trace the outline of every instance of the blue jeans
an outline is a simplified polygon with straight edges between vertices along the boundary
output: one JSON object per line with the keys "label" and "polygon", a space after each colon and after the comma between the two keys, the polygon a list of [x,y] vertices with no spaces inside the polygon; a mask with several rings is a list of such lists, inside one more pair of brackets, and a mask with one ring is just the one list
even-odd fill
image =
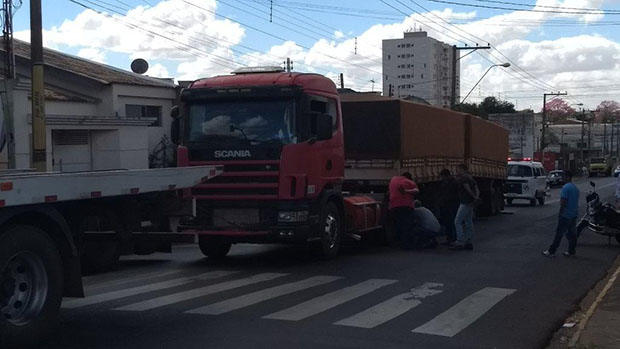
{"label": "blue jeans", "polygon": [[415,220],[414,213],[414,208],[408,207],[397,207],[390,210],[394,221],[394,225],[396,236],[396,238],[399,242],[401,247],[405,249],[413,248],[415,242],[414,237]]}
{"label": "blue jeans", "polygon": [[563,236],[565,235],[569,243],[568,251],[570,255],[575,254],[575,250],[577,241],[576,224],[577,218],[567,218],[560,216],[558,220],[558,223],[555,236],[553,241],[551,245],[548,250],[551,254],[555,253],[561,242]]}
{"label": "blue jeans", "polygon": [[474,204],[463,204],[463,203],[459,206],[454,223],[455,224],[457,243],[459,245],[471,244],[473,236],[473,222]]}

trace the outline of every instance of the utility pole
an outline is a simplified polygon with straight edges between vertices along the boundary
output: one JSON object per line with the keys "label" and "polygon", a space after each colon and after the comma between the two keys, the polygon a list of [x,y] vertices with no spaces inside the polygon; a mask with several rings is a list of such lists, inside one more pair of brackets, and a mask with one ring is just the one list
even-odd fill
{"label": "utility pole", "polygon": [[32,77],[31,89],[32,109],[32,165],[37,171],[42,172],[47,171],[46,156],[46,130],[45,111],[44,88],[44,64],[43,59],[42,26],[41,0],[30,0],[31,53]]}
{"label": "utility pole", "polygon": [[340,88],[343,89],[344,89],[344,77],[343,73],[340,73],[339,77],[340,79]]}
{"label": "utility pole", "polygon": [[547,96],[556,96],[567,95],[567,92],[561,93],[557,92],[559,93],[544,93],[543,96],[543,106],[542,125],[540,145],[541,158],[545,159],[544,158],[544,151],[547,145],[545,141],[545,136],[547,124],[546,117],[546,100]]}
{"label": "utility pole", "polygon": [[13,9],[12,0],[3,0],[2,17],[4,25],[3,28],[3,41],[5,53],[5,62],[4,66],[5,70],[5,96],[3,108],[4,112],[4,127],[6,138],[6,144],[8,160],[8,168],[16,168],[15,159],[14,130],[13,107],[13,87],[16,76],[15,67],[15,59],[13,37]]}
{"label": "utility pole", "polygon": [[603,142],[603,156],[606,156],[608,152],[607,141],[607,129],[605,121],[603,120],[604,129]]}
{"label": "utility pole", "polygon": [[[451,98],[450,105],[451,109],[454,109],[456,105],[456,100],[457,98],[456,93],[457,71],[457,61],[474,52],[480,49],[491,49],[490,45],[484,46],[476,46],[468,47],[470,46],[459,47],[453,44],[452,49],[452,65],[451,88]],[[470,50],[470,52],[465,55],[461,57],[459,52],[462,50]]]}
{"label": "utility pole", "polygon": [[583,168],[584,160],[584,141],[585,131],[584,127],[585,117],[585,112],[583,108],[582,109],[581,131],[581,135],[580,148],[581,152],[580,153],[581,161],[581,165]]}
{"label": "utility pole", "polygon": [[286,63],[286,72],[289,73],[293,70],[293,61],[289,58],[287,56]]}

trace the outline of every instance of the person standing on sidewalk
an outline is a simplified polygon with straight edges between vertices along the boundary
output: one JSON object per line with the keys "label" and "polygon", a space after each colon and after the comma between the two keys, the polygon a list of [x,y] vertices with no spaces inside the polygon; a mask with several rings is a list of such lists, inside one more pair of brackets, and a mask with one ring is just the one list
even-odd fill
{"label": "person standing on sidewalk", "polygon": [[555,256],[555,253],[561,242],[563,236],[565,235],[569,243],[568,251],[563,253],[566,256],[574,256],[576,253],[575,249],[577,241],[576,226],[576,222],[578,215],[578,210],[579,190],[572,181],[573,173],[568,170],[564,170],[564,180],[566,184],[563,187],[561,191],[561,203],[558,220],[558,223],[554,239],[552,243],[548,249],[542,253],[546,256],[551,257]]}
{"label": "person standing on sidewalk", "polygon": [[457,238],[456,245],[451,248],[451,250],[473,250],[473,217],[476,201],[478,201],[480,193],[476,183],[472,176],[468,172],[468,168],[465,164],[459,165],[457,178],[458,186],[458,193],[460,205],[457,211],[455,221],[454,221]]}
{"label": "person standing on sidewalk", "polygon": [[400,176],[396,176],[391,179],[389,185],[389,214],[393,218],[396,237],[400,242],[401,247],[406,248],[413,248],[414,241],[409,241],[412,240],[415,221],[414,213],[414,196],[418,194],[419,190],[416,184],[412,179],[412,175],[407,171]]}
{"label": "person standing on sidewalk", "polygon": [[441,244],[444,245],[453,245],[456,240],[455,220],[456,214],[460,204],[459,200],[458,191],[459,189],[457,181],[448,169],[443,169],[440,173],[441,183],[439,203],[439,214],[441,226],[446,237],[446,241]]}

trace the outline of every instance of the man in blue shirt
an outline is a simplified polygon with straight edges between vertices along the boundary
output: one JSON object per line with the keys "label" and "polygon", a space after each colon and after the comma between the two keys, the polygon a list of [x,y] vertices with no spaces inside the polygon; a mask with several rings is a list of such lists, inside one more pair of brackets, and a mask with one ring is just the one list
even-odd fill
{"label": "man in blue shirt", "polygon": [[578,210],[579,190],[573,182],[572,184],[572,173],[565,169],[564,174],[565,184],[561,191],[561,203],[558,221],[558,224],[553,242],[549,248],[542,254],[550,257],[554,256],[564,234],[569,242],[569,250],[563,254],[566,256],[574,256],[576,252],[575,250],[577,241],[576,226],[576,222],[578,214]]}

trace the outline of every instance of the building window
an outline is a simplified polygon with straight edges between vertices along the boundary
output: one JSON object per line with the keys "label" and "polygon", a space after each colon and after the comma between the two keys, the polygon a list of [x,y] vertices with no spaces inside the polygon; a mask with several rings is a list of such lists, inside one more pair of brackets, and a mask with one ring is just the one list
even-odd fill
{"label": "building window", "polygon": [[391,60],[391,55],[389,55],[387,56],[388,60]]}
{"label": "building window", "polygon": [[427,66],[425,62],[424,64],[424,68],[428,67]]}
{"label": "building window", "polygon": [[126,106],[126,117],[137,118],[153,118],[156,120],[149,126],[162,126],[162,107],[160,106],[136,105],[128,104]]}
{"label": "building window", "polygon": [[421,74],[421,78],[423,79],[424,78],[424,74]]}

